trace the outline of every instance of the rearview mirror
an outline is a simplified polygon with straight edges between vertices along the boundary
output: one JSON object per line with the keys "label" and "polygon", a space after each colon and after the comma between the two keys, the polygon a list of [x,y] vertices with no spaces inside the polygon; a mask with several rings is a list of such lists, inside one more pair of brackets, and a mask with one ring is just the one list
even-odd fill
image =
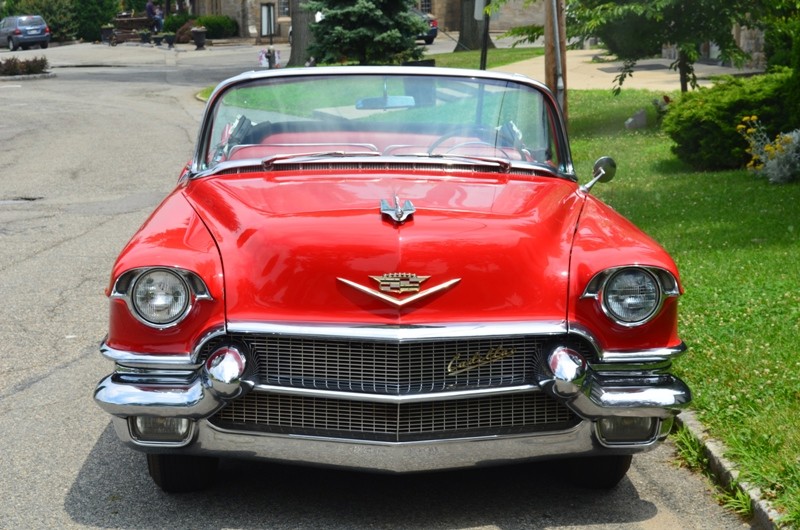
{"label": "rearview mirror", "polygon": [[411,96],[386,96],[384,97],[364,98],[357,101],[356,104],[356,109],[363,110],[384,110],[415,107],[415,98]]}

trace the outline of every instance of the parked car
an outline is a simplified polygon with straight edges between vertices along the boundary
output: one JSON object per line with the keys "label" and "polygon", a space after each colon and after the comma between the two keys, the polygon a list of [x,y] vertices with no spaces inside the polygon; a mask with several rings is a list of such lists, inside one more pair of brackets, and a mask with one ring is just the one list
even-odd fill
{"label": "parked car", "polygon": [[24,16],[12,16],[4,18],[0,23],[0,44],[5,44],[12,52],[21,48],[27,50],[30,46],[37,45],[42,49],[47,49],[51,38],[51,33],[49,27],[41,16],[33,15],[28,15]]}
{"label": "parked car", "polygon": [[438,35],[438,20],[431,14],[425,13],[413,7],[411,10],[413,14],[422,19],[428,28],[427,32],[417,36],[417,40],[423,40],[428,45],[432,44]]}
{"label": "parked car", "polygon": [[209,484],[219,457],[260,459],[388,472],[406,472],[507,464],[547,459],[566,459],[563,468],[585,486],[611,488],[626,475],[633,454],[651,448],[666,436],[678,411],[691,400],[688,385],[670,373],[670,365],[686,348],[677,333],[678,300],[682,290],[675,263],[658,244],[590,193],[593,185],[612,179],[617,166],[608,156],[598,159],[592,179],[581,186],[574,170],[563,116],[547,87],[521,76],[485,71],[414,67],[322,67],[249,72],[220,83],[207,103],[194,156],[180,174],[177,185],[127,243],[114,264],[109,285],[110,323],[100,351],[115,367],[95,388],[94,399],[111,416],[117,435],[126,445],[146,453],[150,476],[165,491],[185,491]]}

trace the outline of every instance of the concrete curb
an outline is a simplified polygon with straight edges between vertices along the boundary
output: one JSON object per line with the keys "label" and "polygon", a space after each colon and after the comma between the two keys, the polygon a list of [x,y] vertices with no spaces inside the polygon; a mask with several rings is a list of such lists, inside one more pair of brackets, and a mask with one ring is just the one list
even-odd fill
{"label": "concrete curb", "polygon": [[52,78],[56,77],[56,73],[48,72],[47,73],[26,75],[0,76],[0,82],[19,81],[23,80],[42,79]]}
{"label": "concrete curb", "polygon": [[780,528],[780,514],[769,505],[761,496],[760,489],[750,484],[738,480],[739,473],[734,464],[725,457],[726,447],[721,443],[711,438],[704,427],[697,419],[692,411],[682,411],[677,418],[678,425],[686,428],[692,436],[702,445],[705,455],[708,460],[709,470],[715,482],[724,488],[729,490],[734,487],[739,489],[748,495],[753,513],[751,523],[753,528],[761,530],[776,530]]}

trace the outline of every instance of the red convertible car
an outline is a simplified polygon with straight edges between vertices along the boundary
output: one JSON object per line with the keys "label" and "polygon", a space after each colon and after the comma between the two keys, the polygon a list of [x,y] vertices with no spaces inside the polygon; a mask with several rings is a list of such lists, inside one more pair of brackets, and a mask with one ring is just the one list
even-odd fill
{"label": "red convertible car", "polygon": [[146,453],[151,477],[165,491],[183,491],[208,485],[220,456],[398,473],[560,459],[582,486],[613,487],[626,475],[632,456],[665,438],[678,411],[692,399],[686,384],[669,372],[672,361],[686,350],[677,333],[678,300],[682,289],[674,262],[658,244],[589,193],[592,185],[612,179],[616,166],[609,157],[598,160],[592,180],[581,186],[573,169],[565,125],[556,100],[542,84],[520,76],[481,71],[411,67],[337,67],[250,72],[220,83],[209,99],[194,154],[174,189],[131,239],[115,262],[108,287],[111,326],[100,350],[115,368],[95,389],[95,401],[110,414],[120,440]]}

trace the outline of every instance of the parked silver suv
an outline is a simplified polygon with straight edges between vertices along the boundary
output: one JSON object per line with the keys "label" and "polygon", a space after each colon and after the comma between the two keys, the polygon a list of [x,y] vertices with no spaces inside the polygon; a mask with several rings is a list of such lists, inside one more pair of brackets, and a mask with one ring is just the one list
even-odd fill
{"label": "parked silver suv", "polygon": [[0,23],[0,45],[6,45],[12,51],[18,50],[19,48],[26,49],[33,45],[37,45],[43,49],[47,48],[50,42],[51,34],[49,27],[41,16],[33,15],[25,16],[12,16],[4,18]]}

